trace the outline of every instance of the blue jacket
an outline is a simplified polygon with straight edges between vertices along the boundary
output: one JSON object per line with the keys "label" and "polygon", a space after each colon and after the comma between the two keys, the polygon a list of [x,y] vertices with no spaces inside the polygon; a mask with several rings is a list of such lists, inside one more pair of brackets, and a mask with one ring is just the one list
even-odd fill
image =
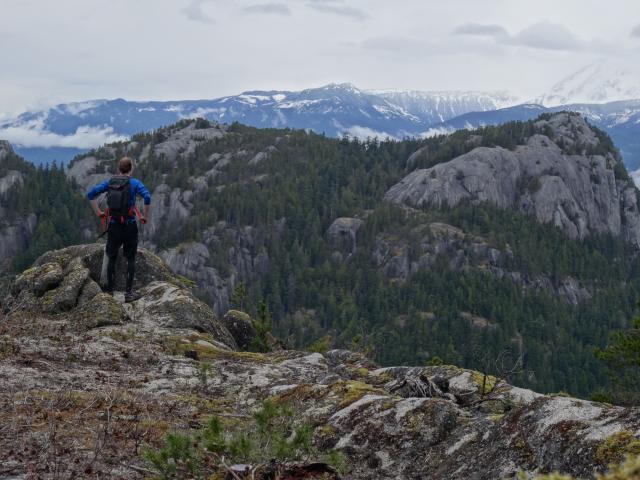
{"label": "blue jacket", "polygon": [[[147,189],[141,181],[135,178],[130,179],[131,192],[129,204],[129,208],[135,205],[136,198],[138,195],[144,199],[144,204],[148,206],[151,202],[151,195]],[[96,185],[88,191],[87,198],[91,201],[101,194],[108,191],[109,179]]]}

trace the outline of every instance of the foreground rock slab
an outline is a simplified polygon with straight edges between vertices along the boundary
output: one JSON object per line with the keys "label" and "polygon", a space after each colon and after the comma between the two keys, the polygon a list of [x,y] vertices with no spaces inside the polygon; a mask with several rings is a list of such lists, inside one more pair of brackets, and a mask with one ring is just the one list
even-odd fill
{"label": "foreground rock slab", "polygon": [[[520,472],[530,475],[556,470],[586,479],[620,457],[627,442],[640,438],[640,409],[624,408],[561,396],[544,396],[456,366],[380,368],[359,354],[337,349],[322,353],[283,351],[263,354],[235,350],[235,338],[178,282],[154,273],[141,289],[143,297],[130,305],[87,286],[93,274],[82,256],[94,247],[60,252],[41,259],[34,268],[18,276],[0,322],[0,479],[109,478],[150,478],[153,473],[140,455],[146,446],[157,449],[168,431],[197,432],[213,414],[224,420],[228,428],[240,428],[265,399],[288,406],[296,423],[312,427],[314,443],[320,451],[337,450],[345,455],[348,472],[342,478],[363,479],[468,479],[513,478]],[[48,293],[57,308],[43,308]]]}

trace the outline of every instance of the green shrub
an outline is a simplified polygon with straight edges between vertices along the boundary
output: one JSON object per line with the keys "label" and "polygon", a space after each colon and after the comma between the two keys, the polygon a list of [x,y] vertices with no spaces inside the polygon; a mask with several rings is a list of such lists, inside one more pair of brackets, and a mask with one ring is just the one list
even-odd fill
{"label": "green shrub", "polygon": [[223,457],[226,464],[239,463],[257,466],[275,460],[279,462],[298,461],[307,461],[312,458],[321,459],[341,470],[346,469],[346,461],[342,455],[332,451],[322,454],[312,446],[313,428],[307,424],[296,424],[293,419],[293,413],[288,406],[268,400],[252,415],[250,425],[243,425],[237,430],[225,430],[222,420],[215,416],[210,418],[205,427],[199,432],[189,435],[174,432],[166,434],[164,446],[156,450],[148,448],[143,453],[144,457],[159,475],[161,479],[178,478],[207,478],[214,473],[224,473]]}
{"label": "green shrub", "polygon": [[186,474],[195,475],[200,468],[201,464],[200,454],[194,446],[192,440],[189,436],[177,433],[168,433],[165,438],[165,445],[158,450],[146,449],[143,453],[144,458],[151,464],[160,475],[161,479],[178,478],[183,478]]}

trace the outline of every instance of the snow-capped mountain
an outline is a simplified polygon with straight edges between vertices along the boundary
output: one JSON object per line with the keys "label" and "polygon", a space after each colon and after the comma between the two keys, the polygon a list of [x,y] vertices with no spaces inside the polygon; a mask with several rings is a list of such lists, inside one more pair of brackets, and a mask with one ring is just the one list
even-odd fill
{"label": "snow-capped mountain", "polygon": [[519,98],[504,91],[489,92],[473,91],[428,91],[380,90],[373,90],[369,92],[381,97],[395,105],[399,106],[409,113],[418,117],[428,124],[438,123],[468,112],[474,112],[495,110],[518,104]]}
{"label": "snow-capped mountain", "polygon": [[138,132],[152,130],[184,118],[202,117],[224,123],[238,122],[258,127],[285,127],[309,129],[332,136],[399,138],[417,135],[431,125],[471,111],[485,111],[516,102],[515,98],[504,92],[436,92],[364,91],[350,84],[331,84],[323,87],[296,91],[250,91],[237,95],[208,100],[132,102],[121,99],[92,101],[57,105],[47,110],[24,113],[15,119],[0,121],[0,138],[12,141],[18,152],[31,161],[68,160],[75,154],[104,143],[124,139]]}
{"label": "snow-capped mountain", "polygon": [[633,68],[628,65],[621,65],[609,60],[600,60],[581,69],[557,83],[547,92],[537,98],[532,102],[549,107],[572,104],[586,104],[607,103],[619,101],[640,99],[640,70]]}

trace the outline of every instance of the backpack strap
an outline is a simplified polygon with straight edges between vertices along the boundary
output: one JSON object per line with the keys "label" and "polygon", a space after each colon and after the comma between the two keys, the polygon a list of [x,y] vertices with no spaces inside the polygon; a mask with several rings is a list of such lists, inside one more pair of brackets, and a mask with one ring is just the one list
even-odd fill
{"label": "backpack strap", "polygon": [[109,228],[111,215],[110,217],[109,207],[103,213],[100,218],[101,232],[99,236],[96,238],[100,239],[108,232]]}
{"label": "backpack strap", "polygon": [[135,203],[132,209],[139,221],[144,224],[145,222],[146,224],[146,220],[143,220],[143,218],[137,205]]}

